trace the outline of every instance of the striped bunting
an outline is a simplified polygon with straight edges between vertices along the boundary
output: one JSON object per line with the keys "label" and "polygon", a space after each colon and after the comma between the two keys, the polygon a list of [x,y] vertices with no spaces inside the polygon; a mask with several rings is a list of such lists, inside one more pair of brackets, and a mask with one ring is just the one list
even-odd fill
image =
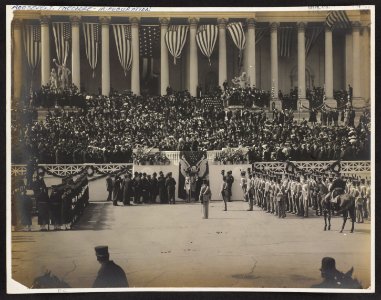
{"label": "striped bunting", "polygon": [[40,61],[41,55],[41,45],[40,40],[41,37],[40,26],[36,25],[26,25],[25,24],[23,33],[25,34],[23,35],[24,41],[24,47],[27,59],[28,64],[33,74],[36,68]]}
{"label": "striped bunting", "polygon": [[337,28],[342,29],[347,29],[351,28],[351,23],[345,11],[333,11],[329,12],[326,18],[326,25],[332,29],[332,30]]}
{"label": "striped bunting", "polygon": [[92,77],[94,78],[95,76],[95,69],[97,65],[98,51],[99,31],[98,33],[99,27],[100,26],[96,23],[82,23],[83,25],[83,29],[85,44],[85,49],[87,58],[91,68],[93,71]]}
{"label": "striped bunting", "polygon": [[215,25],[201,25],[198,30],[198,31],[196,35],[196,40],[199,47],[202,53],[208,58],[209,64],[210,65],[211,65],[210,58],[213,52],[217,38],[218,34],[218,27]]}
{"label": "striped bunting", "polygon": [[187,36],[189,26],[187,25],[171,25],[165,35],[165,41],[168,49],[174,58],[174,64],[176,64],[176,59],[178,59],[185,44]]}
{"label": "striped bunting", "polygon": [[290,57],[291,54],[292,38],[294,32],[294,28],[290,27],[280,27],[278,31],[278,52],[281,57]]}
{"label": "striped bunting", "polygon": [[245,47],[246,43],[246,39],[245,34],[243,30],[243,27],[241,22],[235,22],[227,25],[228,30],[232,39],[234,43],[240,51],[241,54],[241,52]]}
{"label": "striped bunting", "polygon": [[322,32],[323,31],[323,27],[320,26],[316,27],[309,28],[306,30],[305,47],[305,53],[306,57],[307,57],[311,49],[319,36]]}
{"label": "striped bunting", "polygon": [[112,24],[114,35],[117,50],[118,54],[119,60],[124,71],[125,76],[127,75],[127,71],[131,69],[132,63],[132,59],[131,36],[131,25],[121,24]]}
{"label": "striped bunting", "polygon": [[60,65],[61,64],[66,65],[67,58],[69,53],[69,44],[71,36],[71,24],[67,22],[54,22],[52,23],[54,39],[56,48],[57,59]]}

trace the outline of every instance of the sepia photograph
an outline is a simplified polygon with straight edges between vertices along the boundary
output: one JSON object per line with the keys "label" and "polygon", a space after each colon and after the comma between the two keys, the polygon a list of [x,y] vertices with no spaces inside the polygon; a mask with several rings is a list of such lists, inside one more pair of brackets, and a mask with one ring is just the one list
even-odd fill
{"label": "sepia photograph", "polygon": [[7,294],[80,292],[211,291],[254,291],[328,293],[375,293],[375,73],[375,6],[343,6],[267,7],[139,7],[6,5],[7,96],[6,101],[7,161],[6,237],[7,257]]}

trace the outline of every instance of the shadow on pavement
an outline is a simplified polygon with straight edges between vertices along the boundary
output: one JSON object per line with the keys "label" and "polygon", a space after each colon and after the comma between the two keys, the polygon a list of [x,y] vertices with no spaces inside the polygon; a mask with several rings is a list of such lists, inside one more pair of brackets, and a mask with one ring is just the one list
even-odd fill
{"label": "shadow on pavement", "polygon": [[84,213],[80,218],[78,222],[72,226],[72,230],[99,230],[110,229],[109,223],[110,217],[110,210],[111,203],[89,203]]}

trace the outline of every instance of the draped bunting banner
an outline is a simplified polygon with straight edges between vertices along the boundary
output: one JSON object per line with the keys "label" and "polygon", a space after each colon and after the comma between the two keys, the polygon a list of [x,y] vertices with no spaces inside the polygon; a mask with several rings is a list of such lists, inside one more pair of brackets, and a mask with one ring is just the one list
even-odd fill
{"label": "draped bunting banner", "polygon": [[347,29],[351,28],[351,24],[349,19],[345,11],[330,11],[326,18],[326,25],[332,29],[332,30],[337,28],[342,29]]}
{"label": "draped bunting banner", "polygon": [[198,29],[196,36],[196,40],[199,47],[202,53],[208,58],[209,64],[211,67],[210,57],[212,54],[214,49],[218,34],[218,27],[215,25],[201,25]]}
{"label": "draped bunting banner", "polygon": [[150,26],[152,25],[146,26],[140,26],[139,40],[140,42],[140,56],[142,57],[141,76],[142,79],[152,78],[153,76],[154,56],[156,59],[160,52],[160,27],[155,25],[156,26]]}
{"label": "draped bunting banner", "polygon": [[120,63],[124,71],[124,75],[126,76],[128,71],[131,69],[132,63],[132,59],[131,36],[131,25],[121,24],[112,24],[115,40],[116,46]]}
{"label": "draped bunting banner", "polygon": [[99,34],[98,29],[99,31],[99,25],[96,23],[83,23],[83,29],[85,44],[86,55],[91,68],[93,71],[92,76],[94,79],[95,75],[95,69],[97,65],[98,52]]}
{"label": "draped bunting banner", "polygon": [[66,22],[54,22],[52,23],[54,39],[56,48],[57,59],[60,65],[66,65],[67,58],[69,53],[70,40],[71,36],[71,27],[70,23]]}
{"label": "draped bunting banner", "polygon": [[180,58],[181,52],[183,48],[186,41],[189,26],[187,25],[171,25],[165,35],[165,39],[167,47],[169,51],[172,55],[174,58],[174,64],[176,64],[176,59]]}
{"label": "draped bunting banner", "polygon": [[317,39],[322,32],[323,31],[323,27],[313,27],[311,28],[307,28],[306,32],[305,47],[305,53],[306,57],[307,57],[311,49],[315,43]]}
{"label": "draped bunting banner", "polygon": [[41,57],[41,37],[40,26],[36,25],[25,25],[23,33],[24,33],[23,38],[24,36],[24,47],[27,59],[28,65],[32,72],[32,77],[33,75],[35,70],[40,61]]}
{"label": "draped bunting banner", "polygon": [[266,28],[256,28],[255,40],[255,44],[258,44],[263,38],[268,29]]}
{"label": "draped bunting banner", "polygon": [[245,49],[246,41],[246,37],[244,32],[243,27],[241,22],[235,22],[227,25],[227,28],[232,39],[234,43],[237,47],[239,50],[239,66],[241,66],[242,55],[242,51]]}
{"label": "draped bunting banner", "polygon": [[284,57],[289,57],[291,54],[292,38],[294,30],[292,27],[280,27],[278,31],[278,50],[279,56]]}
{"label": "draped bunting banner", "polygon": [[159,44],[160,38],[160,27],[158,26],[140,26],[140,32],[139,36],[140,46],[140,56],[144,58],[145,57],[150,58],[160,53],[160,47],[159,49],[160,43]]}

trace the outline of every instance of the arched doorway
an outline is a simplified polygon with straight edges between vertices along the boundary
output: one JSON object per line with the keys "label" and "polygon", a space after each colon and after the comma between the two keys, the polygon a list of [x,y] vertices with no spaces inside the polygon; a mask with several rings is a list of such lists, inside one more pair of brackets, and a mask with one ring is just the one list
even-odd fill
{"label": "arched doorway", "polygon": [[[306,89],[312,89],[314,86],[314,73],[310,67],[306,66],[305,71],[305,79]],[[298,86],[298,68],[299,67],[295,66],[291,69],[290,76],[290,88],[294,88],[294,87]]]}

